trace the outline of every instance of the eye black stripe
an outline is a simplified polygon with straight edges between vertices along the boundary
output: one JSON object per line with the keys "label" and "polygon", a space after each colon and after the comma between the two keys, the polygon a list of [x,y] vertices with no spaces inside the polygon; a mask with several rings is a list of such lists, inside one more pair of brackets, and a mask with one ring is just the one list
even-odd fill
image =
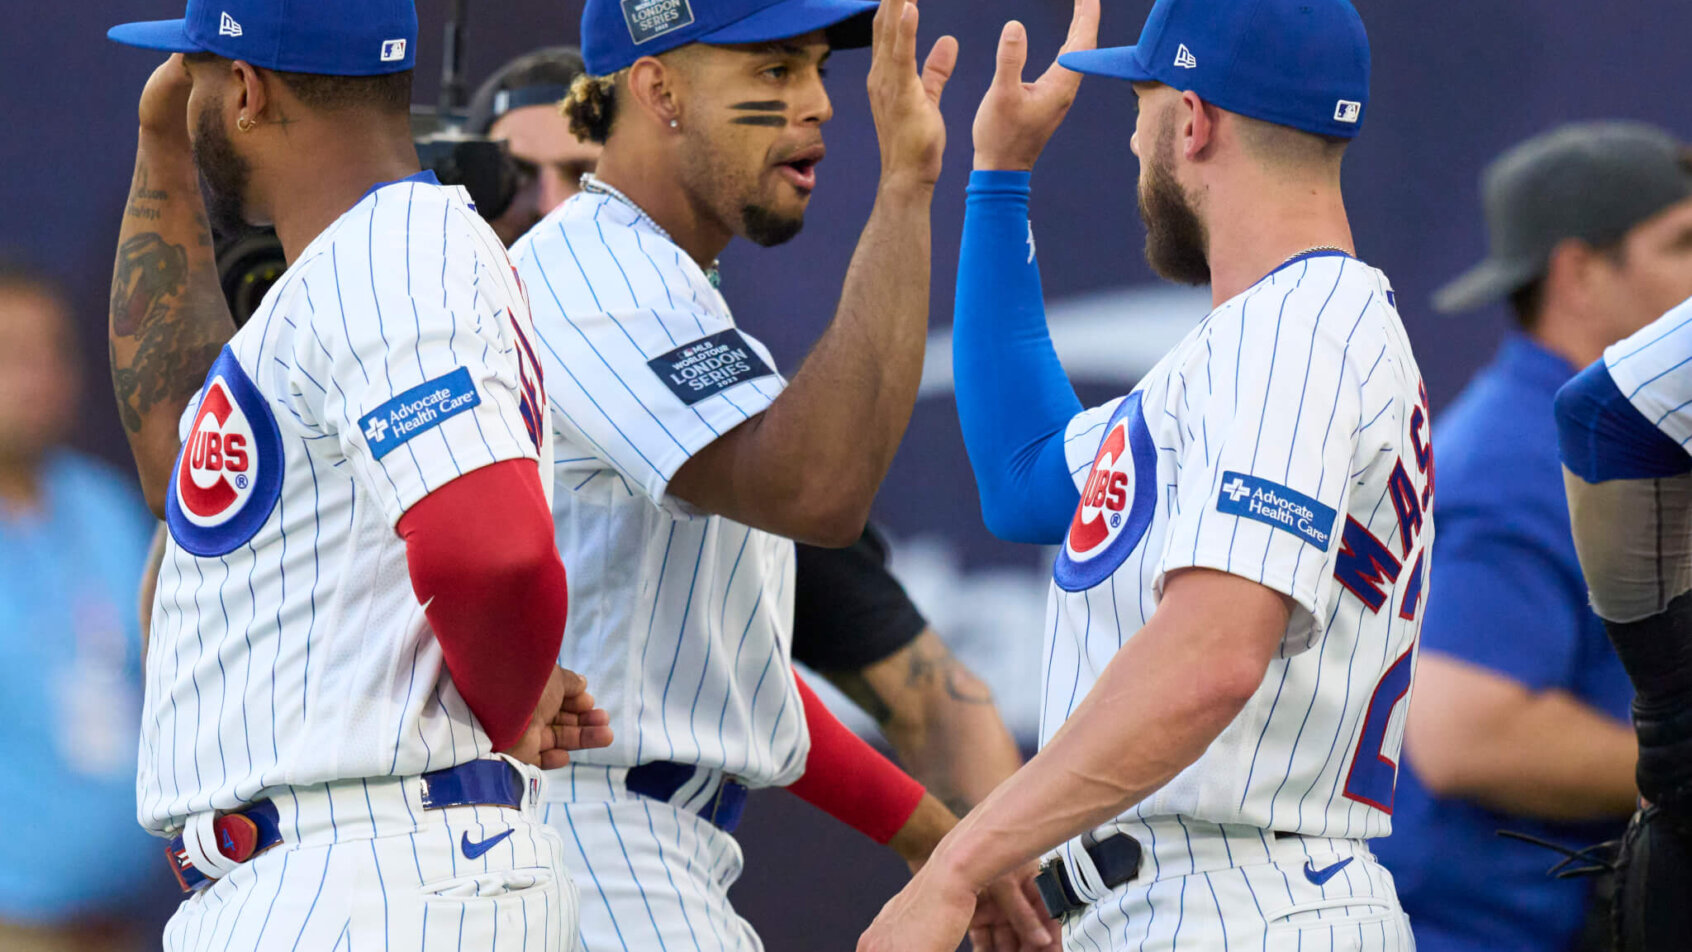
{"label": "eye black stripe", "polygon": [[729,107],[735,110],[777,112],[786,110],[788,104],[779,100],[767,100],[765,101],[749,101],[733,104]]}
{"label": "eye black stripe", "polygon": [[754,115],[737,117],[730,120],[730,123],[756,126],[783,127],[788,123],[784,117],[777,115]]}

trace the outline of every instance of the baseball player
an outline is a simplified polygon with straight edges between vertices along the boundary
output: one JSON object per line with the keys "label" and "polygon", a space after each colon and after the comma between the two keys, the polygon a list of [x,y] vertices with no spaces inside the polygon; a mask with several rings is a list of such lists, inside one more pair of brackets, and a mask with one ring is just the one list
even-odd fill
{"label": "baseball player", "polygon": [[1559,390],[1555,410],[1574,540],[1593,605],[1636,691],[1632,711],[1639,747],[1636,777],[1646,808],[1635,816],[1621,847],[1614,917],[1616,948],[1622,952],[1657,952],[1684,947],[1692,928],[1692,908],[1684,902],[1692,861],[1692,587],[1692,414],[1692,378],[1685,369],[1692,358],[1692,301],[1687,301],[1637,332],[1607,348],[1602,357]]}
{"label": "baseball player", "polygon": [[[619,734],[611,747],[585,754],[552,777],[546,818],[564,837],[572,873],[582,889],[582,942],[587,949],[761,949],[726,895],[742,868],[734,831],[748,787],[784,786],[919,864],[953,819],[942,805],[842,728],[791,671],[795,539],[840,546],[856,541],[914,404],[924,340],[929,276],[929,209],[945,136],[936,102],[956,56],[953,40],[939,40],[920,74],[915,57],[916,9],[903,0],[724,0],[714,3],[632,4],[593,0],[584,8],[581,36],[586,68],[564,106],[579,136],[604,145],[596,175],[512,248],[530,292],[557,439],[555,523],[559,548],[572,567],[573,630],[560,663],[589,666]],[[776,373],[769,351],[738,329],[718,285],[716,255],[736,235],[771,246],[797,233],[823,157],[821,127],[832,115],[820,68],[832,50],[873,41],[870,94],[883,150],[882,186],[831,326],[791,383]],[[1015,910],[1027,936],[1050,939],[1014,880],[995,885],[998,908]]]}
{"label": "baseball player", "polygon": [[[167,855],[188,896],[166,929],[166,949],[573,947],[576,903],[557,836],[539,821],[540,769],[567,759],[560,746],[610,741],[588,698],[554,665],[565,620],[565,579],[547,520],[551,446],[526,299],[506,257],[463,193],[419,172],[407,125],[417,17],[408,0],[279,5],[271,0],[192,1],[185,19],[126,24],[110,31],[117,42],[178,53],[154,72],[141,99],[137,170],[120,236],[110,316],[115,385],[145,486],[170,529],[153,612],[137,790],[141,824],[171,841]],[[214,220],[274,222],[291,267],[234,337],[216,285],[197,174],[206,181]],[[203,386],[184,401],[182,378],[210,358]]]}
{"label": "baseball player", "polygon": [[[958,286],[954,355],[959,411],[988,526],[1007,539],[1060,545],[1049,602],[1040,753],[962,821],[860,941],[860,950],[950,950],[967,929],[978,883],[1046,855],[1039,888],[1070,949],[1412,949],[1390,878],[1364,842],[1389,831],[1399,744],[1425,590],[1434,471],[1420,377],[1384,274],[1355,258],[1340,189],[1340,160],[1366,109],[1369,52],[1360,18],[1345,0],[1158,0],[1135,47],[1083,51],[1096,35],[1097,2],[1080,0],[1065,55],[1034,85],[1021,82],[1027,40],[1019,23],[1005,28],[995,78],[979,110]],[[1080,82],[1062,68],[1131,80],[1139,109],[1132,145],[1141,162],[1139,197],[1151,266],[1171,281],[1211,285],[1214,309],[1123,398],[1082,411],[1046,335],[1028,202],[1029,173]]]}
{"label": "baseball player", "polygon": [[[875,721],[904,766],[953,812],[962,815],[1021,764],[1020,754],[986,686],[951,652],[888,569],[888,543],[873,526],[867,526],[859,539],[844,549],[796,544],[791,657],[824,676]],[[594,170],[601,145],[576,138],[559,106],[571,81],[584,70],[579,51],[572,47],[549,47],[521,55],[493,72],[473,96],[468,129],[506,141],[527,182],[508,210],[490,224],[502,237],[515,225],[524,231],[578,190],[581,175]]]}

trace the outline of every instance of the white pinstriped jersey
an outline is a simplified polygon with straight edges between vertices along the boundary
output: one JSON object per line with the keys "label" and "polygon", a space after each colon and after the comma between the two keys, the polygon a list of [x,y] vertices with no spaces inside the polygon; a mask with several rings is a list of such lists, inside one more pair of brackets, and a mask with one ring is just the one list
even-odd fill
{"label": "white pinstriped jersey", "polygon": [[525,354],[532,331],[525,297],[502,247],[460,188],[443,188],[424,174],[374,189],[308,246],[224,350],[182,419],[183,444],[166,502],[170,532],[153,611],[138,784],[139,819],[155,833],[178,828],[193,812],[236,809],[271,788],[441,769],[490,754],[489,741],[457,692],[410,583],[404,544],[393,527],[411,505],[459,475],[501,460],[531,459],[550,471],[551,449],[538,370]]}
{"label": "white pinstriped jersey", "polygon": [[1320,836],[1367,837],[1386,835],[1433,534],[1430,506],[1434,480],[1425,393],[1385,275],[1346,255],[1317,253],[1293,260],[1213,311],[1125,397],[1076,416],[1066,433],[1068,461],[1083,497],[1056,563],[1049,605],[1041,737],[1048,741],[1122,645],[1154,614],[1166,574],[1187,567],[1206,567],[1249,578],[1291,597],[1298,605],[1260,689],[1200,759],[1123,818],[1177,816]]}
{"label": "white pinstriped jersey", "polygon": [[1692,300],[1688,300],[1628,337],[1606,348],[1603,359],[1618,389],[1646,419],[1692,453]]}
{"label": "white pinstriped jersey", "polygon": [[729,307],[696,264],[623,199],[584,191],[554,210],[512,248],[532,300],[556,443],[554,511],[558,545],[570,572],[571,627],[559,663],[589,676],[596,701],[612,714],[617,739],[610,748],[571,754],[576,763],[631,766],[663,759],[720,769],[755,785],[785,785],[801,773],[810,742],[790,666],[794,561],[793,542],[716,515],[705,515],[666,492],[668,484],[683,462],[727,431],[766,408],[785,386],[767,349],[736,329]]}

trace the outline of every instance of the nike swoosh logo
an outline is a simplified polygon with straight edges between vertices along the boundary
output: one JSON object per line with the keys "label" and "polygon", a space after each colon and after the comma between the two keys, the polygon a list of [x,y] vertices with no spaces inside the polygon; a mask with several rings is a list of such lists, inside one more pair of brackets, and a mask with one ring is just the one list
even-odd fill
{"label": "nike swoosh logo", "polygon": [[[1319,870],[1315,869],[1308,859],[1302,870],[1306,878],[1313,884],[1320,886],[1324,884],[1352,862],[1353,858],[1348,858]],[[468,846],[465,851],[468,853]]]}
{"label": "nike swoosh logo", "polygon": [[502,841],[511,836],[514,830],[508,830],[477,843],[472,843],[469,839],[467,831],[463,835],[461,841],[461,849],[466,858],[474,860],[480,857]]}

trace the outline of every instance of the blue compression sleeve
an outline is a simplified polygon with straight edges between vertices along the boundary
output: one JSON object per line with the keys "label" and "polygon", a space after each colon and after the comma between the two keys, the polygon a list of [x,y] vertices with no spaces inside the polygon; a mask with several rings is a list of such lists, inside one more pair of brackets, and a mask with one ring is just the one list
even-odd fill
{"label": "blue compression sleeve", "polygon": [[953,333],[954,381],[961,428],[977,482],[984,521],[991,533],[1007,541],[1054,544],[1062,541],[1080,498],[1065,459],[1063,434],[1069,421],[1083,409],[1058,359],[1047,328],[1028,212],[1030,173],[975,170],[969,182],[955,301]]}

